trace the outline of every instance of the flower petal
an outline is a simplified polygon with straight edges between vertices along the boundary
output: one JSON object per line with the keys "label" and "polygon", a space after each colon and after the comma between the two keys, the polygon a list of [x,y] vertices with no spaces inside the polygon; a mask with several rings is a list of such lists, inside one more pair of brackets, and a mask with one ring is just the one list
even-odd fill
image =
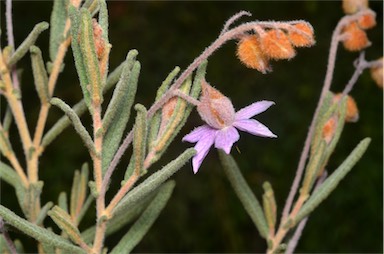
{"label": "flower petal", "polygon": [[215,139],[215,130],[211,129],[214,132],[209,132],[209,134],[205,133],[205,135],[201,137],[195,146],[196,154],[193,158],[192,160],[193,170],[195,174],[197,173],[202,162],[208,153],[210,148],[213,144]]}
{"label": "flower petal", "polygon": [[238,120],[248,119],[256,115],[265,111],[266,110],[275,103],[271,101],[262,100],[264,101],[259,101],[252,104],[248,106],[241,109],[235,113],[235,119]]}
{"label": "flower petal", "polygon": [[246,119],[244,120],[239,120],[234,122],[234,124],[232,125],[241,130],[257,136],[266,137],[278,137],[270,131],[266,126],[259,122],[253,119]]}
{"label": "flower petal", "polygon": [[211,135],[211,133],[217,131],[207,125],[203,125],[201,126],[196,128],[191,132],[185,136],[183,137],[182,141],[186,141],[191,143],[195,143],[197,142],[205,136],[207,135]]}
{"label": "flower petal", "polygon": [[239,140],[239,136],[240,138],[238,131],[233,127],[231,126],[218,131],[217,130],[215,141],[215,147],[219,149],[221,149],[225,151],[225,153],[229,154],[233,144],[234,143]]}

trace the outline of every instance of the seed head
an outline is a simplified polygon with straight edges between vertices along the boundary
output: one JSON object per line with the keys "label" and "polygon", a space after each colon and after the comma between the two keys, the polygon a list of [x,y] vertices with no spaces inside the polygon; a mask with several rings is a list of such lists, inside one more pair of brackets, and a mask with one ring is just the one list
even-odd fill
{"label": "seed head", "polygon": [[313,27],[309,25],[310,24],[303,22],[299,22],[301,23],[294,24],[292,27],[296,29],[291,29],[288,31],[288,35],[289,39],[293,46],[298,47],[309,47],[315,44],[314,35]]}
{"label": "seed head", "polygon": [[359,17],[359,19],[357,21],[358,24],[361,29],[370,29],[376,26],[376,16],[374,12],[370,12],[368,13],[363,15]]}
{"label": "seed head", "polygon": [[[359,118],[359,113],[357,105],[353,97],[349,95],[347,95],[347,102],[346,109],[345,122],[357,122]],[[333,99],[334,103],[338,103],[341,98],[342,94],[340,93],[336,94],[335,94]]]}
{"label": "seed head", "polygon": [[381,59],[382,65],[378,67],[371,68],[370,70],[372,79],[373,79],[378,86],[382,89],[383,89],[383,67],[384,69],[383,60],[383,56]]}
{"label": "seed head", "polygon": [[343,44],[346,49],[350,51],[359,51],[371,45],[371,44],[367,37],[366,32],[361,29],[356,22],[352,22],[344,28],[344,34],[348,36],[343,40]]}

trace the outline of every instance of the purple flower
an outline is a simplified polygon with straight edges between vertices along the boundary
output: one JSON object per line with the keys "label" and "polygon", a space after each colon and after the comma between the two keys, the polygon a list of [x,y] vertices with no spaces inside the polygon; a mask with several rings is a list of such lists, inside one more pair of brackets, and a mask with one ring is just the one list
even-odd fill
{"label": "purple flower", "polygon": [[204,81],[202,87],[203,88],[202,95],[200,99],[200,103],[197,108],[200,115],[207,124],[198,127],[184,137],[183,141],[197,143],[194,148],[197,152],[192,161],[194,173],[197,173],[202,162],[208,153],[213,144],[216,148],[224,150],[225,153],[229,154],[234,143],[239,140],[239,136],[238,129],[257,136],[266,137],[277,137],[267,127],[256,120],[251,118],[256,115],[261,113],[268,109],[275,102],[267,101],[258,101],[236,112],[230,100]]}

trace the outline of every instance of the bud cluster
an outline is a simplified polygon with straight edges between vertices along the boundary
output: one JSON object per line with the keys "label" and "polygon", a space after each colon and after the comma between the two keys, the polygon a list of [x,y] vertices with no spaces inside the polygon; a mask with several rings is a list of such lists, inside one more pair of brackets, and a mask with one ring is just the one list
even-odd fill
{"label": "bud cluster", "polygon": [[313,28],[309,23],[302,21],[295,23],[285,23],[279,28],[273,28],[265,29],[259,26],[255,28],[256,34],[245,34],[240,40],[237,47],[237,55],[241,62],[248,67],[259,71],[263,73],[266,73],[271,70],[269,63],[270,60],[292,59],[296,54],[294,47],[309,47],[315,44]]}

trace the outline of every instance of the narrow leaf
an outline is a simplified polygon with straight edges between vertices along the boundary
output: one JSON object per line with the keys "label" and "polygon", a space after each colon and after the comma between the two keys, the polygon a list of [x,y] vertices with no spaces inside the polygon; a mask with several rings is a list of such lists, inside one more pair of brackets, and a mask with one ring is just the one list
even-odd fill
{"label": "narrow leaf", "polygon": [[64,39],[64,30],[67,17],[67,8],[68,0],[56,0],[54,1],[53,2],[53,7],[51,15],[50,24],[51,25],[50,32],[50,38],[49,43],[50,47],[49,49],[50,57],[52,62],[56,59],[56,55],[58,51],[58,49],[60,45]]}
{"label": "narrow leaf", "polygon": [[88,149],[90,153],[96,155],[96,153],[94,145],[91,137],[84,126],[83,126],[79,117],[73,110],[70,106],[68,106],[65,102],[58,98],[54,98],[49,102],[53,105],[58,107],[68,116],[72,123],[74,127],[74,128],[81,138]]}
{"label": "narrow leaf", "polygon": [[191,157],[195,155],[196,151],[192,148],[189,148],[180,155],[175,159],[169,163],[160,170],[154,173],[133,189],[123,198],[113,211],[113,216],[118,216],[125,211],[128,207],[133,206],[141,199],[147,195],[159,186],[164,182],[182,167],[186,162],[190,160]]}
{"label": "narrow leaf", "polygon": [[[129,206],[122,212],[117,215],[116,214],[109,220],[107,222],[106,237],[116,232],[125,226],[139,216],[158,192],[158,188],[157,188],[145,196],[137,202],[136,202],[134,206]],[[94,239],[95,235],[96,228],[97,227],[93,226],[82,232],[82,237],[86,243],[90,243]]]}
{"label": "narrow leaf", "polygon": [[175,185],[175,181],[169,181],[159,188],[159,192],[154,199],[145,210],[137,221],[133,225],[130,229],[119,242],[112,251],[111,254],[130,253],[135,246],[139,243],[158,217],[163,209],[167,203],[171,195]]}
{"label": "narrow leaf", "polygon": [[294,219],[295,224],[302,220],[303,218],[307,216],[323,201],[328,197],[333,190],[337,187],[339,183],[349,172],[353,167],[360,159],[365,152],[371,140],[370,138],[366,138],[360,142],[357,146],[338,168],[330,175],[318,189],[317,191],[313,193],[306,203],[303,206],[297,215]]}
{"label": "narrow leaf", "polygon": [[94,199],[95,198],[91,195],[89,195],[85,201],[77,217],[77,224],[80,224],[81,221],[85,215],[88,210]]}
{"label": "narrow leaf", "polygon": [[38,225],[42,225],[43,222],[46,217],[48,212],[51,208],[53,206],[53,202],[47,202],[41,209],[39,214],[36,220],[35,224]]}
{"label": "narrow leaf", "polygon": [[[67,116],[64,116],[58,120],[54,125],[45,135],[42,140],[42,146],[45,147],[49,145],[63,130],[71,124],[71,122]],[[105,86],[103,91],[104,93],[106,92],[114,86],[118,81],[123,69],[123,64],[120,64],[113,72],[109,74],[106,85]],[[73,106],[73,110],[79,117],[85,113],[87,108],[86,103],[84,99],[83,99],[75,105]]]}
{"label": "narrow leaf", "polygon": [[18,216],[10,210],[0,204],[0,216],[9,224],[28,235],[39,241],[48,245],[54,246],[71,253],[85,253],[84,250],[72,244],[68,241],[60,236],[55,234],[48,230],[34,224]]}
{"label": "narrow leaf", "polygon": [[130,116],[130,111],[135,98],[140,70],[140,63],[137,61],[135,61],[131,72],[126,83],[127,91],[121,101],[122,103],[118,107],[117,111],[113,120],[106,131],[103,143],[103,155],[102,162],[103,174],[105,173],[118,148],[124,133],[128,121]]}
{"label": "narrow leaf", "polygon": [[88,82],[87,86],[89,87],[90,94],[92,102],[99,105],[102,101],[102,88],[98,57],[97,57],[94,40],[93,32],[93,28],[91,15],[87,9],[82,8],[80,12],[81,18],[80,25],[80,47],[85,67],[86,74]]}
{"label": "narrow leaf", "polygon": [[26,191],[18,175],[15,170],[14,170],[6,164],[0,161],[0,178],[5,181],[9,184],[13,186],[15,189],[16,194],[19,203],[23,210],[24,197]]}
{"label": "narrow leaf", "polygon": [[34,44],[38,37],[44,30],[48,29],[49,25],[47,22],[42,22],[35,25],[35,26],[31,32],[18,48],[16,50],[9,60],[8,62],[8,66],[12,66],[18,62],[28,51],[30,47]]}
{"label": "narrow leaf", "polygon": [[71,43],[76,69],[79,77],[80,85],[82,89],[84,99],[87,106],[90,112],[92,113],[92,110],[90,93],[87,86],[90,84],[86,73],[85,60],[84,60],[79,41],[80,29],[80,13],[74,6],[69,6],[68,11],[69,11],[69,15],[71,22],[71,39],[72,37]]}
{"label": "narrow leaf", "polygon": [[274,192],[270,183],[266,181],[263,185],[264,190],[263,199],[263,207],[265,215],[270,232],[274,233],[275,229],[276,221],[276,214],[277,210],[276,203],[274,195]]}
{"label": "narrow leaf", "polygon": [[59,195],[58,200],[58,204],[60,208],[67,212],[68,212],[68,205],[67,196],[66,192],[61,192]]}
{"label": "narrow leaf", "polygon": [[76,222],[79,214],[80,213],[84,203],[86,196],[87,189],[88,185],[88,177],[89,171],[87,163],[83,163],[81,174],[80,172],[76,170],[75,173],[72,186],[71,194],[70,211],[71,217],[74,222]]}
{"label": "narrow leaf", "polygon": [[219,157],[222,164],[225,172],[235,192],[239,198],[245,209],[251,218],[258,230],[261,236],[265,239],[268,235],[268,228],[266,219],[262,209],[259,202],[246,182],[237,164],[231,155],[226,155],[223,151],[219,150]]}
{"label": "narrow leaf", "polygon": [[109,42],[108,35],[108,25],[109,27],[108,20],[108,12],[107,5],[105,0],[99,0],[99,4],[100,8],[99,13],[99,18],[98,22],[101,27],[103,31],[103,33],[102,35],[104,39],[107,43]]}
{"label": "narrow leaf", "polygon": [[33,45],[30,49],[32,66],[34,79],[35,83],[35,87],[41,102],[44,104],[48,102],[50,98],[49,92],[48,89],[48,77],[44,64],[41,51],[38,47],[34,46]]}
{"label": "narrow leaf", "polygon": [[134,127],[133,148],[133,153],[129,164],[125,174],[124,180],[127,180],[134,171],[137,176],[141,174],[144,167],[144,161],[146,152],[147,134],[147,110],[142,104],[138,104],[134,107],[137,111],[137,115]]}

